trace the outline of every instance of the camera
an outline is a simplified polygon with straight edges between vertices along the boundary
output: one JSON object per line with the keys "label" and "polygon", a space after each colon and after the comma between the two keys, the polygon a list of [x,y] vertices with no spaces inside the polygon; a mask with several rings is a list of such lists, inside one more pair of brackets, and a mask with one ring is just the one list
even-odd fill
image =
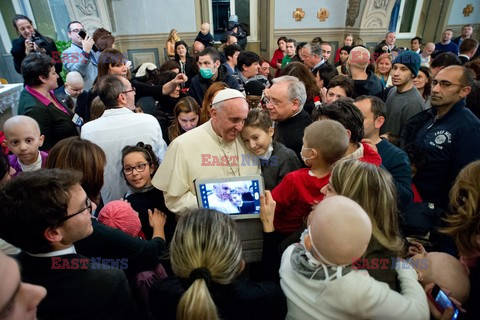
{"label": "camera", "polygon": [[44,38],[40,36],[35,33],[31,35],[31,40],[37,47],[45,49],[47,47],[47,43],[44,39]]}

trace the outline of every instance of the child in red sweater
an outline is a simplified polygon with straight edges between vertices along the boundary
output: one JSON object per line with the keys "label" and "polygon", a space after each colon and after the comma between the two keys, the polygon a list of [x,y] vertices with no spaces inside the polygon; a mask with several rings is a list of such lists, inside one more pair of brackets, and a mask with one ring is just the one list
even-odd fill
{"label": "child in red sweater", "polygon": [[349,137],[346,129],[339,122],[331,120],[323,120],[312,123],[305,129],[301,154],[303,160],[308,167],[293,171],[286,175],[279,185],[272,192],[272,196],[276,203],[274,223],[275,230],[286,236],[299,229],[304,223],[306,218],[311,210],[313,205],[323,200],[323,195],[319,190],[328,183],[333,164],[345,155],[349,144]]}

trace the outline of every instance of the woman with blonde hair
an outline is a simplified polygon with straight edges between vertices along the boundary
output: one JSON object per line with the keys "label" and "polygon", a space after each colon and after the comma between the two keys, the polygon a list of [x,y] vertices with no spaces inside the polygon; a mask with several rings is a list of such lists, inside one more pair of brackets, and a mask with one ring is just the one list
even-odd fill
{"label": "woman with blonde hair", "polygon": [[368,214],[372,223],[372,238],[366,252],[364,258],[371,262],[373,258],[385,259],[388,269],[377,268],[369,270],[370,275],[376,279],[389,284],[392,289],[399,291],[396,281],[396,274],[395,270],[391,268],[392,257],[403,257],[405,254],[405,247],[400,233],[396,200],[397,202],[396,189],[392,177],[388,172],[374,165],[357,160],[351,159],[340,160],[335,166],[334,165],[329,183],[322,189],[322,193],[327,197],[333,195],[340,195],[345,196],[357,202]]}
{"label": "woman with blonde hair", "polygon": [[175,43],[180,40],[180,38],[176,29],[171,29],[171,30],[167,39],[166,43],[167,55],[169,59],[174,59],[175,55]]}
{"label": "woman with blonde hair", "polygon": [[375,68],[375,74],[381,81],[384,88],[386,88],[392,86],[392,78],[390,74],[390,72],[392,69],[392,61],[393,59],[391,54],[389,53],[385,53],[381,55],[376,59]]}
{"label": "woman with blonde hair", "polygon": [[154,319],[180,319],[185,320],[196,319],[284,319],[286,312],[286,301],[280,286],[272,282],[253,282],[237,279],[246,264],[242,258],[242,246],[233,221],[228,215],[210,209],[196,209],[181,217],[178,223],[170,248],[170,254],[172,269],[176,277],[171,277],[154,283],[149,297],[152,314]]}
{"label": "woman with blonde hair", "polygon": [[168,127],[168,137],[170,143],[176,138],[182,134],[202,124],[201,113],[200,107],[194,98],[188,96],[183,98],[175,105],[174,112],[174,117],[172,125]]}
{"label": "woman with blonde hair", "polygon": [[228,88],[227,84],[223,82],[219,81],[211,84],[207,90],[205,94],[203,99],[202,104],[201,116],[202,122],[206,122],[210,119],[210,115],[211,105],[215,96],[218,91]]}

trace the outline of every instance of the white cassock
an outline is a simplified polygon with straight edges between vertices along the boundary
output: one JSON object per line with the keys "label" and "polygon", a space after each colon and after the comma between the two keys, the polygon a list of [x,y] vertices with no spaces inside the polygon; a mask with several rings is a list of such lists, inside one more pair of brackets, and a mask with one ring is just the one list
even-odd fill
{"label": "white cassock", "polygon": [[239,209],[229,200],[221,200],[217,195],[213,194],[211,194],[208,198],[208,205],[210,209],[219,211],[228,214],[234,214],[239,213]]}
{"label": "white cassock", "polygon": [[219,178],[260,174],[260,167],[257,161],[252,161],[255,157],[245,147],[240,134],[234,142],[227,143],[213,131],[210,120],[204,124],[183,134],[175,139],[169,146],[163,160],[152,181],[153,185],[158,189],[163,191],[167,208],[178,215],[192,209],[198,208],[193,180],[201,178]]}

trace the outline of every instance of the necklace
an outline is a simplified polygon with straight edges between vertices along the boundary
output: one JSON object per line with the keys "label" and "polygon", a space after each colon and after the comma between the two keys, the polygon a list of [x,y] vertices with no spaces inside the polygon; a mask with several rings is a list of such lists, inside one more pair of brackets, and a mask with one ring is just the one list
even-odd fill
{"label": "necklace", "polygon": [[[223,148],[224,144],[217,135],[217,138],[220,145],[222,152],[225,158],[229,168],[229,173],[233,176],[240,176],[240,167],[239,162],[240,160],[238,156],[238,149],[237,140],[235,139],[233,143],[235,144],[235,156],[227,156],[227,154],[225,151],[224,146]],[[237,168],[238,174],[237,174],[232,166],[232,164],[237,166]]]}

